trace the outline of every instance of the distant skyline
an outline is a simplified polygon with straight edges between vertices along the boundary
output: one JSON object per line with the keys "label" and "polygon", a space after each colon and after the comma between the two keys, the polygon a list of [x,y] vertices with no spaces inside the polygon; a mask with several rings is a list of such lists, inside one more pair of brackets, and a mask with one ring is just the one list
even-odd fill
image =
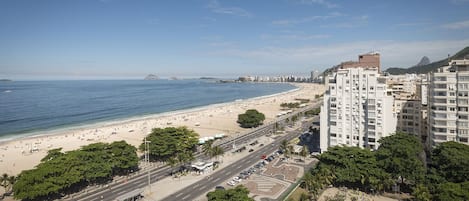
{"label": "distant skyline", "polygon": [[210,76],[232,77],[246,75],[306,75],[313,70],[321,71],[343,61],[356,60],[359,54],[375,51],[381,52],[382,69],[393,67],[407,67],[417,64],[422,56],[428,56],[432,62],[446,57],[469,45],[469,0],[409,1],[398,0],[394,1],[288,0],[263,1],[257,0],[189,0],[185,1],[117,0],[1,0],[0,5],[0,78],[17,79],[142,78],[148,74],[154,74],[163,77],[187,77]]}

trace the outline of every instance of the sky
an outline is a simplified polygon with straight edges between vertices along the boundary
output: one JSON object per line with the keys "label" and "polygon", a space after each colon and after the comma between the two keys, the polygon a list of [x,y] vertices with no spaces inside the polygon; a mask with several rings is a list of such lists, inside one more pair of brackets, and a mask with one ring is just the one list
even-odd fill
{"label": "sky", "polygon": [[469,0],[355,0],[156,0],[0,0],[0,78],[21,79],[72,79],[104,77],[109,78],[142,78],[150,73],[163,77],[188,77],[207,76],[234,77],[246,75],[305,75],[314,70],[322,71],[343,61],[357,60],[358,55],[372,51],[380,51],[382,68],[395,67],[407,67],[417,64],[424,55],[432,61],[443,59],[469,45]]}

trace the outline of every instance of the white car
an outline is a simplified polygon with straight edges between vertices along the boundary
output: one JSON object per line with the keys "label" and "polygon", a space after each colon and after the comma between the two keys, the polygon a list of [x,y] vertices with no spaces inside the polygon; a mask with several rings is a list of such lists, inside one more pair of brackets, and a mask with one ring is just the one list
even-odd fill
{"label": "white car", "polygon": [[227,184],[231,186],[237,185],[236,184],[236,182],[232,181],[227,182]]}
{"label": "white car", "polygon": [[242,179],[238,177],[234,177],[233,180],[235,182],[241,182],[242,180]]}

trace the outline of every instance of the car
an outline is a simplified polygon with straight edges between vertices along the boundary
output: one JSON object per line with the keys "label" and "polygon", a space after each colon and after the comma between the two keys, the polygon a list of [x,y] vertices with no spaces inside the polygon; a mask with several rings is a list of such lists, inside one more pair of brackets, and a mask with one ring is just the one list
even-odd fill
{"label": "car", "polygon": [[253,152],[255,150],[253,149],[249,149],[249,152]]}
{"label": "car", "polygon": [[260,144],[259,146],[264,146],[264,144]]}
{"label": "car", "polygon": [[225,187],[221,186],[217,186],[216,185],[215,190],[225,190]]}
{"label": "car", "polygon": [[234,177],[233,180],[233,181],[237,182],[241,182],[242,180],[242,179],[238,177]]}
{"label": "car", "polygon": [[227,182],[228,185],[232,186],[236,185],[236,182],[235,182],[231,180],[232,181]]}

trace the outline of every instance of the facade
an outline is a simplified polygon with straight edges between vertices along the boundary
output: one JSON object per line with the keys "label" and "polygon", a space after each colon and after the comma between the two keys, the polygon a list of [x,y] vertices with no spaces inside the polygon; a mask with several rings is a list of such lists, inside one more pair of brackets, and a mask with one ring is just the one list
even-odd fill
{"label": "facade", "polygon": [[359,55],[359,60],[357,61],[351,61],[343,62],[339,65],[339,69],[357,68],[361,67],[362,68],[378,68],[378,72],[381,72],[380,59],[380,54],[376,52],[371,52],[365,54]]}
{"label": "facade", "polygon": [[422,107],[420,83],[421,78],[415,74],[406,74],[404,75],[397,75],[387,76],[387,82],[388,88],[394,98],[393,112],[396,114],[397,119],[397,123],[396,130],[415,135],[420,137],[422,132],[421,128],[422,124],[421,115]]}
{"label": "facade", "polygon": [[311,82],[317,82],[320,75],[320,72],[316,70],[312,71],[311,72],[311,79],[310,77]]}
{"label": "facade", "polygon": [[326,151],[328,147],[339,145],[356,146],[373,149],[377,149],[379,145],[378,140],[383,137],[395,132],[396,126],[396,116],[393,110],[393,103],[394,99],[391,92],[387,90],[386,79],[379,74],[378,68],[359,68],[353,68],[339,69],[335,74],[325,77],[325,81],[327,90],[324,95],[324,101],[321,107],[320,122],[320,145],[321,151]]}
{"label": "facade", "polygon": [[440,143],[448,141],[455,141],[469,145],[468,141],[469,137],[469,114],[468,110],[469,106],[469,60],[465,59],[466,60],[452,60],[448,66],[442,67],[435,72],[429,74],[428,95],[428,115],[429,145],[434,146]]}

